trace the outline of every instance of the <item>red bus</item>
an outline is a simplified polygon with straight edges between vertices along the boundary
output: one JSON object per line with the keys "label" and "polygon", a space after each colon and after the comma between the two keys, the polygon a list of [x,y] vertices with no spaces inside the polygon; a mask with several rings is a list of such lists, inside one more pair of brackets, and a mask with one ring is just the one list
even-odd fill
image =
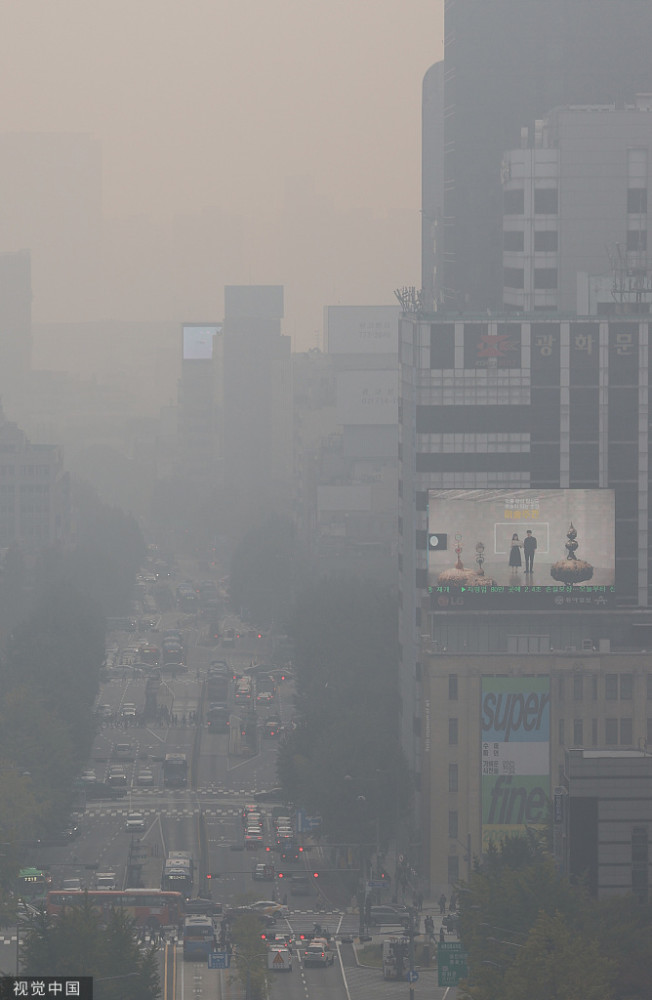
{"label": "red bus", "polygon": [[98,909],[107,917],[111,910],[120,909],[127,912],[137,925],[157,929],[161,927],[177,927],[182,924],[184,917],[184,897],[180,892],[151,889],[129,889],[124,891],[110,890],[71,891],[63,890],[52,890],[47,893],[45,908],[47,913],[52,916],[57,916],[67,907],[83,904],[86,898],[92,907]]}

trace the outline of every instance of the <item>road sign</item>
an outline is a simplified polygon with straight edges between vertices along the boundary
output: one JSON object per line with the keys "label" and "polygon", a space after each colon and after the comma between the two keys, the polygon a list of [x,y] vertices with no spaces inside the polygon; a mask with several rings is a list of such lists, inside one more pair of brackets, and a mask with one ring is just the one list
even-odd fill
{"label": "road sign", "polygon": [[225,969],[229,967],[229,957],[228,953],[224,951],[225,952],[210,952],[208,958],[208,968],[213,969]]}
{"label": "road sign", "polygon": [[310,816],[306,814],[305,810],[298,809],[295,814],[296,816],[297,832],[301,833],[310,831],[321,826],[322,820],[321,816]]}
{"label": "road sign", "polygon": [[438,986],[457,986],[460,980],[468,977],[468,955],[462,948],[461,942],[439,942],[437,954],[438,970]]}
{"label": "road sign", "polygon": [[368,880],[366,884],[368,890],[375,889],[380,889],[385,887],[389,884],[384,880]]}
{"label": "road sign", "polygon": [[418,981],[419,977],[419,972],[414,969],[410,969],[407,974],[407,981],[411,983]]}

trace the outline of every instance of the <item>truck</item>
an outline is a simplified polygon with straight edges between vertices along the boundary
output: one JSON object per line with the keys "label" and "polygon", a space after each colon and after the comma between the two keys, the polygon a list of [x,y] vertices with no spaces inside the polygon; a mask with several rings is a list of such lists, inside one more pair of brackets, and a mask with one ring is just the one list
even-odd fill
{"label": "truck", "polygon": [[273,971],[288,972],[292,972],[292,955],[290,951],[287,947],[273,945],[268,949],[267,956],[267,969]]}
{"label": "truck", "polygon": [[171,788],[181,788],[186,787],[188,776],[188,764],[186,755],[181,753],[167,753],[163,763],[163,768],[164,786]]}

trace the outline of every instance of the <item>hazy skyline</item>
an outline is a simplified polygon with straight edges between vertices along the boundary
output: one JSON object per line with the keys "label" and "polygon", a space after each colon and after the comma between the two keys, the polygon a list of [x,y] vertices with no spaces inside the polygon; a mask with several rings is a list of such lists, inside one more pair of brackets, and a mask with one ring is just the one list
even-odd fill
{"label": "hazy skyline", "polygon": [[[222,286],[233,283],[282,283],[286,288],[284,332],[292,336],[294,350],[314,346],[326,303],[392,303],[394,286],[420,280],[421,84],[426,69],[442,55],[443,0],[359,0],[344,2],[285,0],[199,0],[187,5],[172,1],[44,0],[19,4],[0,3],[3,17],[1,132],[86,132],[101,143],[105,250],[103,318],[204,320],[222,315]],[[55,318],[76,319],[73,304],[65,302]],[[47,320],[34,287],[34,319]]]}

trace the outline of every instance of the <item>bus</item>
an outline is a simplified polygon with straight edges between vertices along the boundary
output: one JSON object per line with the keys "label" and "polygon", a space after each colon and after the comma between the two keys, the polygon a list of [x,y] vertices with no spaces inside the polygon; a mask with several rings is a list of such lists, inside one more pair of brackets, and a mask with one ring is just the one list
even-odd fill
{"label": "bus", "polygon": [[188,764],[186,755],[179,753],[170,753],[165,755],[163,766],[164,786],[172,788],[181,788],[186,787],[188,775]]}
{"label": "bus", "polygon": [[228,732],[230,715],[229,709],[226,704],[212,704],[207,711],[206,716],[206,725],[209,730],[221,733]]}
{"label": "bus", "polygon": [[51,877],[49,873],[38,868],[28,867],[20,870],[17,879],[17,893],[20,898],[34,902],[44,900],[51,886]]}
{"label": "bus", "polygon": [[183,929],[183,960],[196,959],[206,961],[211,952],[216,950],[217,944],[214,924],[211,917],[203,915],[193,915],[185,917]]}
{"label": "bus", "polygon": [[194,861],[188,852],[177,852],[169,855],[166,859],[162,874],[161,888],[165,890],[180,891],[187,899],[192,895],[194,876]]}
{"label": "bus", "polygon": [[145,927],[155,930],[164,927],[180,927],[184,917],[184,898],[181,892],[151,889],[105,890],[49,890],[46,897],[45,908],[48,916],[59,916],[66,908],[82,904],[87,900],[92,907],[100,912],[107,920],[111,911],[118,909],[127,913],[138,927]]}

